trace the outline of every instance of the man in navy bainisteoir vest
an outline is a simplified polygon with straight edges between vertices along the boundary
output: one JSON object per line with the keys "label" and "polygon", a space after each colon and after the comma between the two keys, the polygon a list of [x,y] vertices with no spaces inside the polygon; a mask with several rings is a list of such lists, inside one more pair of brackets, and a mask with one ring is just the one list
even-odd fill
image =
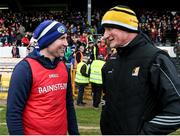
{"label": "man in navy bainisteoir vest", "polygon": [[35,30],[33,34],[33,38],[35,39],[36,43],[39,48],[35,48],[27,57],[17,64],[13,72],[8,92],[7,109],[7,123],[9,134],[14,135],[64,135],[69,133],[71,135],[75,135],[79,134],[77,124],[73,102],[72,96],[71,83],[70,75],[65,64],[60,57],[64,55],[64,52],[67,45],[67,31],[66,27],[62,24],[56,21],[50,20],[46,20],[39,25]]}

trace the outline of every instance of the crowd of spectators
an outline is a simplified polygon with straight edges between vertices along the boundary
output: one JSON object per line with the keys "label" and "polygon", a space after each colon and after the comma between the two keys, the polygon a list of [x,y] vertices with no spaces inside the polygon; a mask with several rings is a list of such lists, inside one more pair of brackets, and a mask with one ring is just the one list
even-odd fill
{"label": "crowd of spectators", "polygon": [[165,44],[165,43],[169,42],[173,44],[175,43],[180,35],[180,17],[178,13],[176,12],[164,11],[141,11],[139,18],[140,21],[139,26],[143,32],[145,32],[151,39],[154,43],[161,43]]}
{"label": "crowd of spectators", "polygon": [[[30,11],[32,12],[26,12],[18,13],[10,12],[0,13],[0,47],[9,46],[23,46],[28,47],[33,31],[38,24],[44,20],[49,19],[56,20],[66,25],[68,29],[68,42],[69,44],[67,49],[66,58],[70,62],[69,57],[73,59],[73,53],[77,51],[80,45],[84,45],[88,50],[88,42],[90,37],[93,37],[93,44],[98,47],[98,53],[106,57],[112,52],[109,48],[108,50],[104,41],[101,37],[103,33],[103,29],[101,26],[101,19],[104,11],[94,11],[92,14],[92,22],[90,26],[87,20],[87,16],[85,12],[56,11],[46,12]],[[139,28],[148,35],[155,44],[159,44],[164,45],[169,42],[172,45],[176,43],[179,36],[180,39],[180,17],[178,12],[161,11],[157,11],[153,10],[151,11],[143,10],[145,11],[139,10],[137,12],[139,19]]]}

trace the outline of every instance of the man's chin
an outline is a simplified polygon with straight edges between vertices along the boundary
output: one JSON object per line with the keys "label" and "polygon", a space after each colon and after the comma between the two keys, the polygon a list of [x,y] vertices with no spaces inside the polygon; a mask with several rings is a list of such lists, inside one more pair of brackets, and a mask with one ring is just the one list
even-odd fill
{"label": "man's chin", "polygon": [[61,57],[64,57],[65,53],[63,52],[59,53],[60,58]]}
{"label": "man's chin", "polygon": [[54,56],[55,58],[64,57],[64,54],[58,53],[59,54],[54,54]]}
{"label": "man's chin", "polygon": [[115,48],[122,47],[122,45],[118,44],[110,44],[109,47],[111,48]]}
{"label": "man's chin", "polygon": [[59,57],[64,57],[64,53],[63,55],[59,55]]}
{"label": "man's chin", "polygon": [[112,48],[117,48],[117,46],[113,44],[110,44],[109,47]]}

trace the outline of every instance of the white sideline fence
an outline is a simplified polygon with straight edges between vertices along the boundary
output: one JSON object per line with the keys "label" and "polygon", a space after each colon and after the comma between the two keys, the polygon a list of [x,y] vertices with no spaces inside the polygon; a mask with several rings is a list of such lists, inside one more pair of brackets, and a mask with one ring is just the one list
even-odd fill
{"label": "white sideline fence", "polygon": [[[7,58],[12,57],[11,51],[12,49],[12,47],[0,47],[0,59],[3,57],[9,57]],[[171,57],[176,57],[176,54],[174,52],[174,47],[172,46],[156,46],[159,48],[168,52]],[[19,47],[19,49],[20,57],[23,58],[27,55],[27,51],[26,47]]]}

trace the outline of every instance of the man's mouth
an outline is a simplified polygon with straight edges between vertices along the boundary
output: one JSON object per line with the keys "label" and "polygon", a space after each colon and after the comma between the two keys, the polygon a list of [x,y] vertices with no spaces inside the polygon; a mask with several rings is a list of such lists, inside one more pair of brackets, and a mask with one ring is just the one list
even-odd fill
{"label": "man's mouth", "polygon": [[61,52],[65,52],[65,48],[59,48],[60,53]]}
{"label": "man's mouth", "polygon": [[114,38],[110,38],[109,41],[110,42],[114,40]]}

